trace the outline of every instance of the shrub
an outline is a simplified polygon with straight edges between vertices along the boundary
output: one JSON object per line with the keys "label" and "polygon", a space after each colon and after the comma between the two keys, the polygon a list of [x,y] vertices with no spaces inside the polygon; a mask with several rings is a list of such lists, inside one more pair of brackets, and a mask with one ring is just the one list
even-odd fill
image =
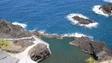
{"label": "shrub", "polygon": [[87,63],[97,63],[97,61],[91,57],[85,60]]}
{"label": "shrub", "polygon": [[8,49],[10,45],[8,41],[2,40],[0,40],[0,49],[4,50]]}

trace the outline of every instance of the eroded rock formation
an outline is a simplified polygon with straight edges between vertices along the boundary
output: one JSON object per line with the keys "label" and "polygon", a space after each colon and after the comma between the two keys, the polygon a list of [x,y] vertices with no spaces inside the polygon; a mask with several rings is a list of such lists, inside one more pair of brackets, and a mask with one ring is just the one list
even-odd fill
{"label": "eroded rock formation", "polygon": [[41,61],[49,57],[50,56],[50,52],[48,48],[46,47],[48,46],[42,43],[40,43],[38,44],[32,48],[29,52],[29,54],[32,60],[36,61],[40,60]]}
{"label": "eroded rock formation", "polygon": [[74,45],[77,47],[82,51],[89,54],[93,57],[94,57],[95,60],[102,61],[110,59],[112,59],[112,53],[108,47],[104,42],[97,42],[88,38],[89,37],[80,37],[82,38],[78,38],[74,40],[74,41],[69,44]]}

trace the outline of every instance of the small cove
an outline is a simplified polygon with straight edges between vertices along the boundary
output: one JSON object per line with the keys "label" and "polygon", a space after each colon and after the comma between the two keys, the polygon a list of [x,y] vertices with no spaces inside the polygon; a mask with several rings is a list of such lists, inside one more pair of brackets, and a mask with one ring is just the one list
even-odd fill
{"label": "small cove", "polygon": [[51,51],[52,51],[52,55],[48,58],[41,62],[42,63],[86,63],[85,60],[86,59],[90,57],[89,55],[84,53],[77,48],[78,47],[72,46],[68,43],[74,40],[73,38],[60,39],[62,40],[58,39],[50,38],[42,37],[41,39],[47,42],[48,43],[49,43]]}

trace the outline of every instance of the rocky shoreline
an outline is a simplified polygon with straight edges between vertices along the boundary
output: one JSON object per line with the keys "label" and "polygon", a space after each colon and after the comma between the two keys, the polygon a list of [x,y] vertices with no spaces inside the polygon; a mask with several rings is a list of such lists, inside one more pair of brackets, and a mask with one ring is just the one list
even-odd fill
{"label": "rocky shoreline", "polygon": [[[22,63],[22,62],[26,63],[25,60],[29,61],[29,60],[33,61],[28,63],[35,63],[40,62],[47,58],[51,55],[51,50],[50,52],[49,44],[48,44],[40,39],[41,37],[54,38],[61,40],[61,39],[68,38],[74,38],[74,41],[70,42],[70,44],[75,46],[79,48],[82,51],[92,56],[95,60],[99,62],[99,63],[103,61],[109,61],[107,60],[112,59],[112,53],[110,49],[108,47],[104,42],[98,42],[91,39],[85,36],[82,36],[84,35],[78,37],[74,36],[65,36],[53,35],[45,33],[41,33],[37,31],[34,31],[30,32],[24,29],[18,25],[14,25],[4,20],[0,20],[0,40],[5,40],[9,42],[10,46],[8,49],[4,49],[5,53],[1,53],[2,55],[6,54],[11,58],[13,57],[15,60],[16,61],[9,61],[10,59],[7,59],[7,58],[3,60],[2,59],[5,56],[1,56],[0,58],[0,62],[4,63],[8,63],[7,62],[3,62],[4,60],[8,60],[9,62],[14,63]],[[3,51],[2,48],[0,51]],[[17,29],[16,30],[16,31],[13,30]],[[20,57],[23,56],[22,58]],[[7,52],[9,53],[6,53]],[[15,53],[17,54],[14,54]]]}
{"label": "rocky shoreline", "polygon": [[[29,61],[30,60],[34,63],[40,62],[41,61],[45,59],[51,55],[51,52],[49,48],[49,45],[43,41],[42,42],[40,38],[39,40],[39,37],[26,30],[20,26],[18,25],[14,25],[4,20],[0,20],[0,40],[4,41],[3,42],[3,44],[0,44],[1,50],[1,51],[5,51],[7,52],[2,52],[1,55],[0,59],[0,63],[32,63],[30,62],[26,62],[27,59]],[[3,48],[4,45],[7,44],[8,42],[8,46],[7,48]],[[5,56],[3,55],[7,55],[8,57],[9,58],[4,58],[4,60],[1,59]],[[39,47],[37,51],[33,50],[35,47]],[[32,53],[33,53],[35,53],[33,56],[32,56]],[[9,61],[10,62],[3,62],[5,61]],[[37,61],[32,60],[34,59]],[[10,61],[11,59],[13,61]],[[43,44],[38,44],[41,43]],[[30,53],[28,52],[32,52]],[[46,47],[43,47],[44,46]],[[17,60],[14,60],[15,59]]]}
{"label": "rocky shoreline", "polygon": [[76,46],[77,47],[82,51],[90,55],[96,60],[99,62],[106,61],[110,59],[112,59],[112,53],[108,46],[103,42],[99,42],[92,40],[87,37],[83,37],[79,38],[76,38],[74,41],[70,42],[70,44]]}
{"label": "rocky shoreline", "polygon": [[37,35],[41,37],[43,36],[49,38],[55,38],[60,40],[66,38],[74,38],[74,41],[70,42],[71,45],[78,47],[81,51],[86,53],[90,55],[97,61],[99,62],[97,63],[101,63],[106,62],[108,63],[108,61],[111,61],[112,59],[112,53],[108,46],[107,46],[105,42],[98,42],[93,40],[86,36],[77,37],[73,36],[66,36],[52,35],[44,33],[39,33],[39,31]]}

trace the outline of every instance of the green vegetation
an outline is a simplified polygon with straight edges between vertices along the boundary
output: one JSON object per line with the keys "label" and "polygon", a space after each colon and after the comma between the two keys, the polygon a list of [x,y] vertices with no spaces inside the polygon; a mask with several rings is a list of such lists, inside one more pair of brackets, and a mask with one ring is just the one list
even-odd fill
{"label": "green vegetation", "polygon": [[11,52],[7,51],[8,53],[13,54],[18,54],[18,52]]}
{"label": "green vegetation", "polygon": [[0,40],[0,49],[5,50],[7,50],[9,48],[10,44],[9,42],[4,40]]}
{"label": "green vegetation", "polygon": [[87,63],[97,63],[97,61],[91,57],[85,60]]}

